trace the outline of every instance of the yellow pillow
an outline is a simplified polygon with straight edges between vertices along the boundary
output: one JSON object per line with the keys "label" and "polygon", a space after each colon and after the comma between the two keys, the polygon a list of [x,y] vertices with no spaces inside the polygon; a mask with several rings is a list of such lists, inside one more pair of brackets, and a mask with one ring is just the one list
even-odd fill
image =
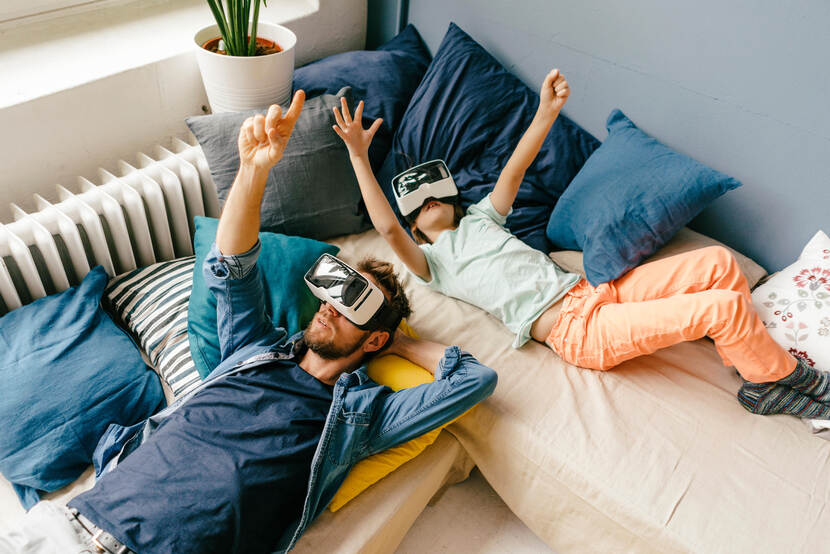
{"label": "yellow pillow", "polygon": [[[361,460],[351,469],[329,505],[329,510],[335,512],[370,486],[419,454],[436,440],[442,429],[454,421],[453,420],[414,439]],[[396,391],[434,381],[433,375],[421,367],[405,359],[395,355],[384,355],[374,359],[368,365],[368,373],[371,379]],[[417,338],[417,334],[403,321],[399,327],[405,334]]]}

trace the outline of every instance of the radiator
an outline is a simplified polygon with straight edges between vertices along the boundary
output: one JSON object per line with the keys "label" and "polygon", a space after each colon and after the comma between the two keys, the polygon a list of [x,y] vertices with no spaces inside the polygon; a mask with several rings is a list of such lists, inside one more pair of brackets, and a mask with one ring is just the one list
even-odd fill
{"label": "radiator", "polygon": [[79,177],[76,193],[57,184],[58,202],[52,203],[38,194],[34,195],[37,212],[27,212],[15,204],[10,204],[14,222],[0,225],[0,315],[40,298],[77,285],[93,266],[102,265],[110,277],[140,267],[193,254],[194,216],[205,215],[218,218],[219,209],[216,188],[199,145],[173,138],[166,146],[156,145],[151,156],[141,152],[137,153],[134,162],[119,161],[114,171],[99,169],[95,180]]}

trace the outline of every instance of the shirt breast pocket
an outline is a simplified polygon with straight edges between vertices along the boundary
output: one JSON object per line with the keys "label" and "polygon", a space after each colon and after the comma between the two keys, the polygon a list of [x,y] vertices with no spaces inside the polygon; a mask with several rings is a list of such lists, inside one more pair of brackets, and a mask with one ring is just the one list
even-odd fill
{"label": "shirt breast pocket", "polygon": [[356,411],[348,411],[341,409],[337,416],[337,426],[336,431],[328,450],[328,454],[332,463],[339,465],[350,464],[355,456],[363,447],[368,439],[368,434],[371,421],[371,413]]}

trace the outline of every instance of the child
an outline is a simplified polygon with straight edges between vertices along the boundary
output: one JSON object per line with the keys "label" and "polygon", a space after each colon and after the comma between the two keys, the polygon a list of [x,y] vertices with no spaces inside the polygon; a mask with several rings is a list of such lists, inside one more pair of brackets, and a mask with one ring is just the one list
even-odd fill
{"label": "child", "polygon": [[426,198],[420,208],[407,216],[415,242],[399,223],[368,165],[368,147],[382,120],[376,120],[368,129],[362,129],[362,100],[351,117],[345,98],[335,111],[335,131],[345,143],[373,225],[419,281],[447,295],[469,302],[499,317],[516,336],[513,347],[519,347],[531,338],[546,344],[570,364],[605,371],[627,360],[684,341],[711,336],[725,365],[733,365],[745,380],[737,398],[748,411],[761,414],[787,413],[803,417],[830,419],[830,378],[789,353],[772,340],[753,308],[748,285],[732,255],[723,247],[704,248],[639,266],[620,278],[594,287],[577,275],[563,272],[546,255],[524,244],[504,227],[520,184],[570,93],[567,81],[555,68],[544,79],[537,111],[489,195],[463,212],[447,199]]}

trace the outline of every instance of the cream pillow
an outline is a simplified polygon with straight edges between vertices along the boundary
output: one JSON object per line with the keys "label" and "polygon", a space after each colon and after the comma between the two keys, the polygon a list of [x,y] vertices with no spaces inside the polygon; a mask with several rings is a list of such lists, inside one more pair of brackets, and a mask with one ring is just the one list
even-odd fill
{"label": "cream pillow", "polygon": [[830,238],[822,231],[818,231],[805,247],[797,260],[789,266],[774,274],[755,290],[752,295],[755,307],[772,337],[793,354],[804,358],[817,369],[830,371]]}
{"label": "cream pillow", "polygon": [[[791,265],[772,275],[753,291],[753,303],[773,339],[794,355],[801,356],[819,370],[830,371],[830,238],[822,231],[818,231],[805,247],[797,260]],[[814,433],[821,433],[822,438],[830,439],[830,420],[807,420],[808,424]]]}

